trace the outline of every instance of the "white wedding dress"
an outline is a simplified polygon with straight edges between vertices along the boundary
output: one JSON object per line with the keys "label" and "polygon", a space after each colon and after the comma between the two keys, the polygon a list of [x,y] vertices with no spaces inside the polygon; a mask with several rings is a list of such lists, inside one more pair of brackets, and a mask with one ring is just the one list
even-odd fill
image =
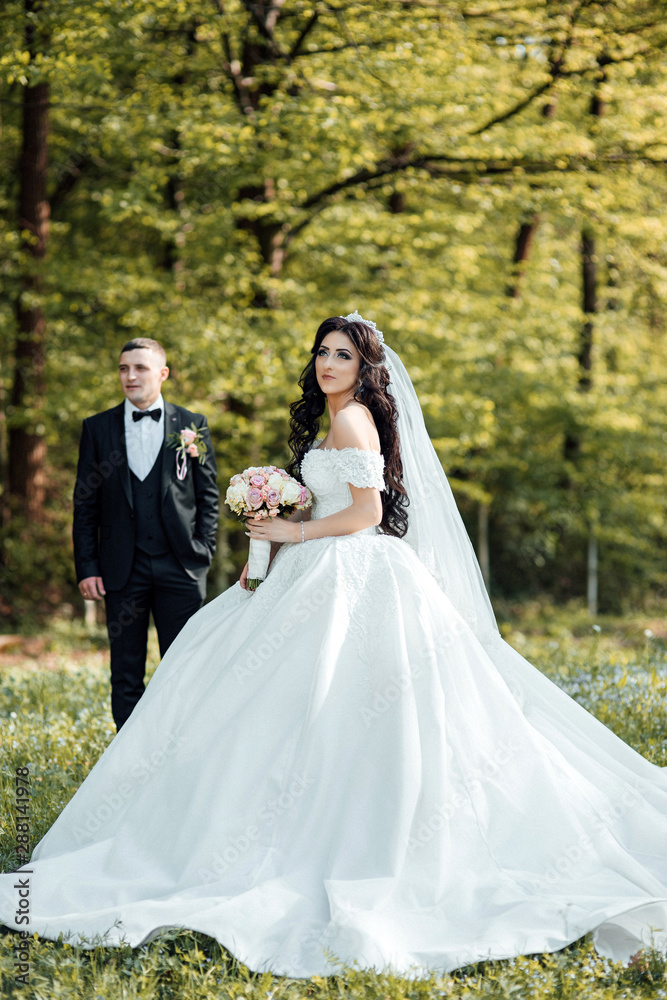
{"label": "white wedding dress", "polygon": [[[164,928],[187,927],[215,937],[250,968],[299,978],[333,973],[341,962],[417,975],[428,969],[447,971],[478,960],[557,950],[592,930],[599,952],[623,961],[646,944],[664,947],[667,930],[667,780],[664,771],[640,757],[495,635],[477,638],[407,542],[370,530],[281,547],[266,580],[252,596],[236,584],[193,616],[165,656],[132,715],[34,852],[23,878],[30,878],[30,932],[87,946],[100,934],[106,943],[140,945]],[[302,475],[317,499],[312,517],[323,517],[350,504],[349,484],[383,488],[380,453],[316,448],[304,457]],[[0,876],[0,919],[15,930],[18,875]]]}

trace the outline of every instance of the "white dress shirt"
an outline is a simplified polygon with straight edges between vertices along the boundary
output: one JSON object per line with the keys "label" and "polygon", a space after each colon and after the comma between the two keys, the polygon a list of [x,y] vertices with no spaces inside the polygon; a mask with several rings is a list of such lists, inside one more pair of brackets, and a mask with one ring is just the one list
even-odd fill
{"label": "white dress shirt", "polygon": [[142,412],[129,399],[125,398],[125,408],[124,419],[127,455],[130,470],[142,481],[148,476],[160,452],[164,441],[165,425],[165,405],[161,393],[148,410],[161,409],[160,419],[156,421],[151,417],[147,417],[135,422],[132,416],[133,411]]}

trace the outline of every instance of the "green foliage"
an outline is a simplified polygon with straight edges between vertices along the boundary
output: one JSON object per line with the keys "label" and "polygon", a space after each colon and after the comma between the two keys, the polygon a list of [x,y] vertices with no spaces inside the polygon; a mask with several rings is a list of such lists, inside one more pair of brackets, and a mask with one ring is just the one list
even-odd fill
{"label": "green foliage", "polygon": [[[70,1000],[81,997],[126,997],[135,1000],[286,1000],[379,1000],[437,1000],[444,997],[465,1000],[609,1000],[646,997],[661,1000],[667,996],[667,981],[664,958],[655,952],[644,952],[630,969],[598,958],[586,939],[554,955],[523,957],[506,962],[489,962],[446,976],[433,975],[428,979],[412,980],[345,967],[336,977],[291,980],[252,972],[235,961],[216,941],[191,931],[166,931],[154,942],[135,950],[129,948],[78,950],[69,945],[37,940],[31,945],[32,964],[30,982],[37,1000]],[[26,996],[25,990],[12,984],[13,970],[12,935],[6,933],[0,940],[0,980],[7,998]]]}
{"label": "green foliage", "polygon": [[[586,538],[593,530],[600,542],[602,604],[610,609],[650,588],[663,589],[667,515],[663,459],[667,440],[666,355],[663,309],[667,288],[667,220],[655,207],[665,201],[666,15],[655,3],[458,2],[396,4],[390,0],[348,0],[333,7],[318,0],[289,0],[265,23],[266,5],[205,0],[36,5],[38,59],[25,49],[23,3],[8,0],[1,13],[0,74],[3,143],[0,155],[0,410],[0,454],[5,461],[7,431],[19,421],[37,421],[47,439],[49,486],[41,565],[27,567],[31,527],[15,515],[2,590],[6,608],[20,618],[42,592],[47,606],[74,592],[67,528],[80,418],[119,400],[115,369],[118,347],[131,335],[155,336],[165,343],[172,369],[167,395],[209,416],[223,485],[251,461],[286,461],[286,410],[319,320],[357,307],[378,322],[413,372],[431,431],[474,537],[478,504],[489,504],[492,584],[496,594],[548,591],[565,598],[584,592]],[[47,393],[43,404],[16,413],[8,398],[14,373],[15,303],[25,265],[15,213],[23,86],[45,78],[51,82],[51,238],[41,297],[47,317]],[[223,585],[243,564],[245,541],[231,519],[224,526],[211,590]],[[580,239],[585,226],[595,235],[597,312],[582,312]],[[593,319],[592,386],[582,393],[577,358],[585,319]],[[528,259],[512,267],[519,226],[537,218]],[[576,462],[564,454],[568,434],[580,442]]]}

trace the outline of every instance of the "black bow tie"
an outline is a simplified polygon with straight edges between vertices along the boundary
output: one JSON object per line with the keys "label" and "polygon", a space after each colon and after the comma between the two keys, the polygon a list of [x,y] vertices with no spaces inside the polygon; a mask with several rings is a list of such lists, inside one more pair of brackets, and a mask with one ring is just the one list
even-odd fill
{"label": "black bow tie", "polygon": [[132,413],[133,421],[138,422],[143,418],[149,416],[155,421],[159,421],[162,413],[161,407],[153,410],[147,410],[143,411],[139,410],[134,410]]}

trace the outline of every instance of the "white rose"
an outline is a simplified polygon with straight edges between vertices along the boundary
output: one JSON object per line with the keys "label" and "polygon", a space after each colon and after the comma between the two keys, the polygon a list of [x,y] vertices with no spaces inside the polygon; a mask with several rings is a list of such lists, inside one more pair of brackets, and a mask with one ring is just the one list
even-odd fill
{"label": "white rose", "polygon": [[301,493],[300,492],[300,485],[294,481],[287,481],[283,480],[284,485],[282,489],[282,500],[285,505],[294,505],[299,501]]}
{"label": "white rose", "polygon": [[272,473],[269,477],[267,481],[267,485],[269,489],[273,489],[282,492],[282,486],[285,481],[283,477],[278,473]]}
{"label": "white rose", "polygon": [[244,484],[240,483],[236,483],[228,488],[226,496],[226,503],[233,508],[244,504],[246,490]]}

